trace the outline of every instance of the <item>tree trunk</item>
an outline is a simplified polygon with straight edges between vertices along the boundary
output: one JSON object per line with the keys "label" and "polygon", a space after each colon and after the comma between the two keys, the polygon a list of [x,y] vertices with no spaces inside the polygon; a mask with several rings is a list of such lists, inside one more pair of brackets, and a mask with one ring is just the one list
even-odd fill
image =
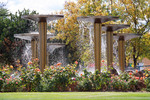
{"label": "tree trunk", "polygon": [[135,57],[136,51],[135,45],[133,48],[133,57],[134,69],[136,68],[137,62],[137,57]]}

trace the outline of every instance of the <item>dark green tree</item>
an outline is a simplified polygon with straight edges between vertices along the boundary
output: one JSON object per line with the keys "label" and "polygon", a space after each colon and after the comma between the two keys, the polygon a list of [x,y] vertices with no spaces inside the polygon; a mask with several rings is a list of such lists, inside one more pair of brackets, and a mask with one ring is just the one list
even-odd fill
{"label": "dark green tree", "polygon": [[[21,53],[21,48],[23,45],[24,44],[20,41],[15,41],[14,34],[22,33],[26,33],[30,31],[34,31],[36,28],[35,26],[36,22],[34,22],[27,20],[21,18],[22,15],[25,15],[36,14],[36,11],[32,11],[24,9],[23,11],[19,11],[14,14],[8,12],[8,10],[2,7],[1,9],[0,7],[0,16],[1,14],[0,19],[0,64],[9,64],[14,62],[14,57],[13,59],[14,52],[13,52],[14,50],[18,52],[15,53],[20,52],[17,54],[15,54],[19,57]],[[15,57],[17,57],[16,55]]]}

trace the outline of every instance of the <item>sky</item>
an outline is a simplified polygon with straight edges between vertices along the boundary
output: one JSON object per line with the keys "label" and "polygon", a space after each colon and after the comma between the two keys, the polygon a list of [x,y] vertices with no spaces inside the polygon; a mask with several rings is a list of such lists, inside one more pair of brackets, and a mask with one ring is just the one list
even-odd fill
{"label": "sky", "polygon": [[75,0],[0,0],[0,2],[7,2],[6,6],[4,7],[6,8],[12,13],[14,13],[19,10],[21,11],[25,8],[26,9],[30,9],[32,12],[32,10],[36,10],[38,13],[43,14],[50,14],[51,12],[60,11],[62,9],[63,9],[65,1],[77,1]]}

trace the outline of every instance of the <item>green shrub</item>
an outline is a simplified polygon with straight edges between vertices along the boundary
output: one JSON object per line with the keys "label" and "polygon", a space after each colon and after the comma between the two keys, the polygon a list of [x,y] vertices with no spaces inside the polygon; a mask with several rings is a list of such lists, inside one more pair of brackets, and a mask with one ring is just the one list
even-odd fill
{"label": "green shrub", "polygon": [[50,66],[50,68],[46,68],[43,75],[44,80],[43,85],[44,83],[44,91],[65,91],[67,90],[69,85],[73,83],[71,82],[73,77],[76,77],[75,73],[75,69],[76,65],[72,64],[74,65],[67,65],[66,67],[62,67],[61,64],[57,64],[56,66]]}

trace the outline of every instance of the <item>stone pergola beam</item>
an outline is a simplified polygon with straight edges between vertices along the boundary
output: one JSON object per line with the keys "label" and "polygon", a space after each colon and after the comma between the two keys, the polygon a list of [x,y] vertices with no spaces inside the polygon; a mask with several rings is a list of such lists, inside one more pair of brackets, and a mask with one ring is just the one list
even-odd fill
{"label": "stone pergola beam", "polygon": [[94,23],[94,49],[95,63],[95,70],[98,69],[101,73],[101,41],[102,27],[102,23],[113,20],[117,20],[118,18],[119,17],[107,16],[87,16],[83,17],[79,17],[77,18],[79,22],[80,21],[84,21]]}

